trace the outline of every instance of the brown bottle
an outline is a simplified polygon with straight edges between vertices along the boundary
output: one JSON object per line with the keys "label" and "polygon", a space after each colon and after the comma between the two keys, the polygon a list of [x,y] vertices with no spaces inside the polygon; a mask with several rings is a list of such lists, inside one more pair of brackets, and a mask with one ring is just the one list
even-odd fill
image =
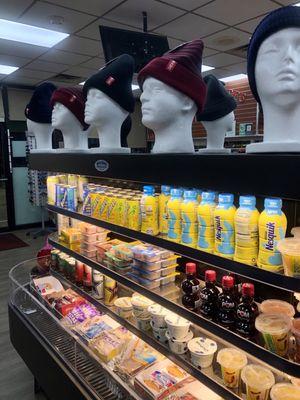
{"label": "brown bottle", "polygon": [[182,283],[181,287],[184,294],[182,297],[182,303],[187,309],[194,310],[198,308],[200,304],[200,288],[199,281],[196,277],[196,263],[186,263],[186,279]]}

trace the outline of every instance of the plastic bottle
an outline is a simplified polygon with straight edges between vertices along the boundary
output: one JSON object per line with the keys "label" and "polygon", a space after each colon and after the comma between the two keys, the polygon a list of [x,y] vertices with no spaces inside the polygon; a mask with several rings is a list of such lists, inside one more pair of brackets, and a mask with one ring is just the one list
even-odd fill
{"label": "plastic bottle", "polygon": [[282,211],[282,200],[278,199],[266,198],[264,202],[264,209],[259,218],[259,251],[258,255],[257,266],[264,269],[275,272],[281,272],[283,268],[281,254],[277,248],[277,242],[285,237],[287,225],[287,219],[285,215]]}
{"label": "plastic bottle", "polygon": [[200,304],[200,298],[199,294],[200,288],[200,283],[196,276],[196,263],[186,263],[186,279],[182,282],[181,287],[184,294],[182,297],[182,302],[183,306],[190,310],[194,310],[198,308]]}
{"label": "plastic bottle", "polygon": [[217,206],[214,211],[214,220],[215,236],[214,253],[217,255],[232,259],[234,255],[235,240],[234,235],[234,219],[236,208],[233,203],[234,202],[234,198],[233,194],[220,194],[218,198],[219,202]]}
{"label": "plastic bottle", "polygon": [[167,202],[169,201],[170,197],[170,190],[171,190],[170,186],[165,185],[161,185],[161,193],[159,196],[159,228],[160,234],[165,235],[167,235],[168,231],[168,227]]}
{"label": "plastic bottle", "polygon": [[141,231],[150,235],[158,235],[159,231],[158,214],[158,199],[155,195],[155,190],[153,186],[149,185],[143,187],[143,194],[141,198]]}
{"label": "plastic bottle", "polygon": [[234,278],[230,276],[223,276],[222,281],[222,286],[223,292],[219,294],[218,299],[218,307],[217,318],[219,323],[224,326],[230,328],[234,328],[236,316],[236,308],[237,304],[234,292]]}
{"label": "plastic bottle", "polygon": [[203,251],[211,253],[214,251],[214,237],[215,233],[214,226],[214,211],[216,206],[215,199],[215,193],[207,191],[208,192],[202,192],[202,198],[201,202],[198,206],[197,210],[198,226],[198,235],[197,248]]}
{"label": "plastic bottle", "polygon": [[246,264],[255,266],[257,262],[258,248],[258,225],[259,213],[255,206],[256,206],[256,198],[253,196],[240,196],[239,201],[239,207],[236,212],[234,220],[235,222],[235,251],[234,260],[241,262]]}
{"label": "plastic bottle", "polygon": [[241,335],[247,338],[253,337],[256,333],[255,324],[255,320],[259,313],[257,304],[254,301],[254,285],[250,283],[244,283],[242,286],[242,299],[240,303],[237,307],[236,316],[236,331]]}
{"label": "plastic bottle", "polygon": [[197,199],[197,192],[193,190],[185,190],[183,196],[184,200],[181,204],[181,220],[182,224],[181,243],[191,247],[196,247],[198,234],[197,213],[198,202]]}
{"label": "plastic bottle", "polygon": [[174,241],[180,243],[181,239],[181,207],[183,190],[179,189],[171,189],[171,196],[167,204],[168,224],[168,240]]}
{"label": "plastic bottle", "polygon": [[200,290],[200,305],[199,312],[204,316],[211,319],[215,318],[217,310],[217,304],[219,292],[215,284],[216,282],[216,272],[213,270],[205,270],[205,287]]}

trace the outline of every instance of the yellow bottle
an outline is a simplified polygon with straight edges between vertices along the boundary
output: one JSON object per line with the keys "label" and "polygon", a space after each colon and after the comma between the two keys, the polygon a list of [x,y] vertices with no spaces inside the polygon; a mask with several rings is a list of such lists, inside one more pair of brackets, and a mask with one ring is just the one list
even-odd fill
{"label": "yellow bottle", "polygon": [[215,236],[214,253],[220,256],[233,259],[234,254],[234,247],[235,243],[234,230],[234,219],[236,208],[233,203],[234,199],[233,194],[220,194],[218,200],[219,198],[219,203],[214,211],[214,220]]}
{"label": "yellow bottle", "polygon": [[198,205],[197,196],[197,192],[193,190],[184,190],[183,201],[181,204],[181,222],[182,226],[181,239],[181,243],[191,247],[196,247],[197,243],[198,230],[197,217],[197,209]]}
{"label": "yellow bottle", "polygon": [[214,237],[215,233],[214,228],[214,211],[216,206],[215,199],[215,192],[202,192],[202,198],[201,202],[198,206],[197,210],[198,228],[198,235],[197,248],[203,251],[207,252],[212,253],[214,249]]}
{"label": "yellow bottle", "polygon": [[257,265],[258,267],[275,272],[281,272],[283,267],[281,254],[277,248],[277,242],[285,237],[287,225],[287,219],[285,215],[282,211],[282,200],[278,199],[266,198],[264,204],[265,208],[259,218],[259,249]]}
{"label": "yellow bottle", "polygon": [[182,196],[183,192],[182,189],[171,189],[171,197],[167,204],[168,224],[168,239],[176,242],[180,243],[181,239],[181,210]]}
{"label": "yellow bottle", "polygon": [[159,228],[160,234],[165,235],[167,235],[168,231],[168,225],[167,204],[170,198],[170,190],[171,190],[170,186],[162,185],[161,188],[161,193],[159,196]]}
{"label": "yellow bottle", "polygon": [[149,185],[143,187],[143,194],[141,198],[141,231],[148,234],[153,235],[158,235],[159,233],[158,207],[158,197],[155,196],[155,191],[154,187]]}
{"label": "yellow bottle", "polygon": [[253,196],[240,196],[239,201],[240,206],[236,211],[234,220],[235,222],[235,251],[234,260],[245,263],[246,264],[255,266],[257,261],[258,247],[258,225],[259,213],[255,206],[256,206],[256,198]]}

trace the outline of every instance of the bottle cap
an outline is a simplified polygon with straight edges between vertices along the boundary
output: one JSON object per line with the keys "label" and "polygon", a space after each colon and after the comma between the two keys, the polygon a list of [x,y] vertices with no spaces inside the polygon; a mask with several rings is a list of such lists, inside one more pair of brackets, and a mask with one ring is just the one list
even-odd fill
{"label": "bottle cap", "polygon": [[230,276],[226,275],[228,276],[223,276],[222,281],[222,286],[228,288],[232,288],[234,285],[234,278],[231,276]]}
{"label": "bottle cap", "polygon": [[161,188],[161,193],[168,195],[170,194],[171,188],[171,187],[166,185],[162,185]]}
{"label": "bottle cap", "polygon": [[242,206],[251,207],[255,208],[256,204],[256,200],[255,196],[240,196],[239,199],[239,205]]}
{"label": "bottle cap", "polygon": [[171,196],[176,198],[180,198],[182,197],[182,193],[183,193],[182,189],[171,189]]}
{"label": "bottle cap", "polygon": [[282,205],[282,200],[278,198],[266,198],[264,202],[264,207],[270,209],[281,209]]}
{"label": "bottle cap", "polygon": [[225,194],[219,194],[218,201],[219,199],[219,203],[224,204],[233,204],[234,200],[234,195],[232,194],[227,193]]}
{"label": "bottle cap", "polygon": [[213,270],[206,270],[205,273],[205,281],[212,282],[216,281],[216,272]]}
{"label": "bottle cap", "polygon": [[253,297],[254,295],[254,285],[251,283],[243,283],[242,286],[242,295],[247,296]]}
{"label": "bottle cap", "polygon": [[215,199],[215,192],[211,192],[207,191],[208,192],[202,192],[202,201],[214,201]]}
{"label": "bottle cap", "polygon": [[148,185],[147,186],[143,186],[143,193],[146,194],[153,194],[155,193],[155,189],[154,186]]}
{"label": "bottle cap", "polygon": [[186,266],[186,273],[188,274],[192,274],[196,273],[196,264],[194,263],[187,263]]}
{"label": "bottle cap", "polygon": [[185,190],[184,193],[183,197],[185,198],[183,199],[195,199],[197,198],[197,194],[196,191],[192,190]]}

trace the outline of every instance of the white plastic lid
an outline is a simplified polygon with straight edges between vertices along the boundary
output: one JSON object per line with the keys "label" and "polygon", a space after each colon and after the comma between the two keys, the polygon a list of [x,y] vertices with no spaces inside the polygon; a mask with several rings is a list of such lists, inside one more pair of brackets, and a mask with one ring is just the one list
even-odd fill
{"label": "white plastic lid", "polygon": [[249,364],[242,369],[241,376],[242,379],[245,384],[253,389],[257,389],[264,390],[270,389],[275,383],[275,379],[273,373],[268,369],[259,365]]}
{"label": "white plastic lid", "polygon": [[234,348],[224,348],[219,351],[217,355],[217,362],[223,366],[224,367],[230,369],[235,369],[244,367],[247,363],[247,358],[245,354],[241,351]]}
{"label": "white plastic lid", "polygon": [[132,305],[135,306],[148,307],[153,304],[153,301],[145,297],[140,295],[137,295],[133,297],[132,296],[131,301]]}
{"label": "white plastic lid", "polygon": [[165,322],[170,325],[177,326],[190,326],[190,321],[187,320],[174,313],[171,313],[165,317]]}
{"label": "white plastic lid", "polygon": [[288,383],[278,383],[273,386],[270,393],[271,400],[299,400],[300,398],[300,388],[292,384]]}
{"label": "white plastic lid", "polygon": [[257,317],[255,321],[255,326],[258,331],[264,333],[274,334],[278,334],[278,335],[286,332],[290,330],[291,326],[291,318],[288,316],[284,314],[277,314],[263,313]]}
{"label": "white plastic lid", "polygon": [[214,354],[217,350],[217,343],[214,341],[210,339],[203,337],[197,337],[191,340],[190,340],[188,344],[188,348],[190,352],[199,355],[205,355]]}
{"label": "white plastic lid", "polygon": [[293,306],[289,303],[285,301],[274,299],[270,299],[262,302],[260,308],[262,313],[283,314],[285,314],[292,318],[295,314],[295,310]]}
{"label": "white plastic lid", "polygon": [[124,308],[128,308],[131,309],[132,307],[132,302],[130,297],[122,297],[120,298],[119,298],[114,301],[114,305],[118,307]]}
{"label": "white plastic lid", "polygon": [[169,311],[165,308],[158,304],[152,304],[154,305],[150,305],[148,309],[149,313],[153,315],[165,316],[167,315]]}

